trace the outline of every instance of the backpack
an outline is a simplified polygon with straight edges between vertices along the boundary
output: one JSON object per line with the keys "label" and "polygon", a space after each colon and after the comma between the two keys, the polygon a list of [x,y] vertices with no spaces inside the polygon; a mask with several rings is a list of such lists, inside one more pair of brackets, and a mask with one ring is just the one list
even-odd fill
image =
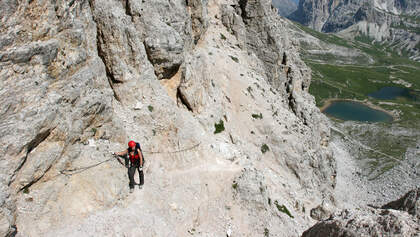
{"label": "backpack", "polygon": [[143,167],[145,163],[145,158],[142,152],[142,150],[140,144],[136,142],[136,149],[139,149],[142,157],[143,159]]}
{"label": "backpack", "polygon": [[[142,157],[143,157],[143,167],[145,163],[145,158],[142,152],[142,150],[140,144],[136,142],[135,150],[136,152],[138,148],[139,149]],[[130,159],[129,158],[129,154],[127,154],[125,161],[125,165],[128,166],[128,163]],[[130,152],[130,148],[128,148],[128,152]]]}

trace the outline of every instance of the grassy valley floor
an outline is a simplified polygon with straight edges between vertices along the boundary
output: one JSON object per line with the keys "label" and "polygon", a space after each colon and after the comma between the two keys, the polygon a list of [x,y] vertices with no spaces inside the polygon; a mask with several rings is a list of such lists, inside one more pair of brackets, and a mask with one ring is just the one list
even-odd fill
{"label": "grassy valley floor", "polygon": [[[297,24],[295,31],[302,48],[301,55],[306,63],[312,70],[312,81],[310,89],[310,93],[315,96],[318,107],[325,108],[333,100],[353,100],[360,101],[374,108],[386,111],[394,116],[395,120],[389,123],[371,123],[344,121],[331,117],[334,128],[333,132],[336,137],[341,137],[346,143],[353,156],[358,158],[357,163],[363,168],[361,174],[371,180],[382,180],[385,174],[390,174],[393,168],[401,170],[406,173],[420,171],[420,161],[414,154],[420,153],[420,63],[409,59],[406,55],[399,55],[391,49],[389,44],[372,43],[370,39],[360,37],[352,40],[344,39],[332,34],[321,33]],[[409,88],[411,98],[399,97],[392,99],[376,99],[368,95],[385,87],[394,87]]]}

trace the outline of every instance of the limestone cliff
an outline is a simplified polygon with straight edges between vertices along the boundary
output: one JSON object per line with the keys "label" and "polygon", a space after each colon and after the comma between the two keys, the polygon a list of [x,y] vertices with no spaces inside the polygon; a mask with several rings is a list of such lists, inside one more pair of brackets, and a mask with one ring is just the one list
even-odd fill
{"label": "limestone cliff", "polygon": [[336,213],[330,217],[318,223],[303,233],[302,237],[309,237],[324,236],[328,237],[343,236],[349,236],[353,237],[360,236],[406,236],[415,237],[420,236],[419,210],[420,198],[420,189],[418,188],[408,192],[405,196],[380,208],[368,207],[362,210],[345,210]]}
{"label": "limestone cliff", "polygon": [[335,0],[331,1],[327,0],[301,0],[299,2],[298,9],[289,16],[289,18],[295,21],[299,22],[312,28],[316,30],[320,31],[327,20],[333,11],[339,4],[341,0]]}
{"label": "limestone cliff", "polygon": [[365,38],[373,42],[387,43],[401,53],[408,54],[413,60],[420,60],[420,35],[419,31],[420,27],[420,2],[415,0],[351,0],[347,1],[339,0],[330,1],[318,0],[301,0],[297,10],[289,16],[289,18],[302,24],[310,27],[316,30],[329,33],[335,33],[339,32],[340,35],[351,38],[360,37]]}
{"label": "limestone cliff", "polygon": [[[315,106],[313,97],[308,94],[310,71],[299,58],[293,42],[287,35],[288,22],[280,18],[268,0],[163,0],[149,1],[87,0],[73,1],[55,0],[23,1],[8,0],[0,2],[0,102],[0,235],[33,236],[137,236],[141,233],[146,236],[227,236],[255,236],[272,235],[297,236],[315,222],[310,216],[311,209],[322,203],[332,201],[331,195],[335,182],[335,162],[328,147],[329,129],[326,119]],[[146,187],[128,196],[126,170],[109,153],[124,149],[129,138],[142,143],[147,163],[145,169]]]}

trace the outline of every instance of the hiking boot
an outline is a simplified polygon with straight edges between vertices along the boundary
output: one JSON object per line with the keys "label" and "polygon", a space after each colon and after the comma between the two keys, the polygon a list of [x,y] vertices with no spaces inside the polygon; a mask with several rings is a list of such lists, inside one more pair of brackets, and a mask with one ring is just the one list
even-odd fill
{"label": "hiking boot", "polygon": [[134,192],[134,188],[130,188],[129,192],[132,193]]}

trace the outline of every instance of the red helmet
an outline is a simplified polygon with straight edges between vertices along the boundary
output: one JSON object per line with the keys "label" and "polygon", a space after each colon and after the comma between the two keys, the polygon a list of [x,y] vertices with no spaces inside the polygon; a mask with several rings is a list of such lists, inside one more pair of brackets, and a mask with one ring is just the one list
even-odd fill
{"label": "red helmet", "polygon": [[133,141],[129,141],[128,144],[129,147],[134,148],[136,145],[137,144]]}

